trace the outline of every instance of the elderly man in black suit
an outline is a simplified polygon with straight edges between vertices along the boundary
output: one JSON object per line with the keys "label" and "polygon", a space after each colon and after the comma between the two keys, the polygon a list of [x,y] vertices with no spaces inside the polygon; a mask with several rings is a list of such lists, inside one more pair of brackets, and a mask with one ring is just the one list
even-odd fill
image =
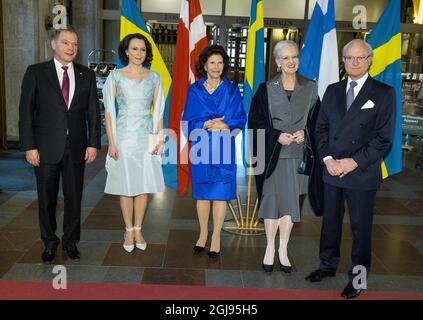
{"label": "elderly man in black suit", "polygon": [[37,180],[37,185],[40,229],[45,248],[41,258],[45,264],[53,262],[60,239],[56,236],[56,208],[60,177],[62,175],[62,186],[64,197],[64,217],[62,247],[70,259],[77,261],[81,257],[76,245],[80,238],[81,203],[85,165],[92,162],[101,146],[100,137],[100,116],[95,73],[88,68],[73,62],[78,52],[78,36],[73,27],[69,26],[59,30],[55,30],[51,42],[54,53],[54,59],[27,67],[23,81],[20,102],[20,117],[19,121],[21,148],[26,154],[27,161],[34,166]]}
{"label": "elderly man in black suit", "polygon": [[[391,145],[394,127],[395,111],[395,92],[393,88],[369,77],[368,70],[372,62],[373,50],[368,43],[360,39],[354,39],[343,48],[343,60],[349,77],[328,87],[323,98],[317,122],[315,135],[320,159],[325,166],[323,174],[325,206],[322,225],[320,244],[320,267],[305,278],[309,281],[318,283],[322,278],[335,276],[340,257],[340,249],[345,199],[348,206],[353,241],[351,254],[352,262],[349,272],[349,282],[340,295],[345,298],[356,298],[365,287],[366,279],[371,263],[371,238],[374,202],[377,189],[382,180],[381,171],[381,162]],[[360,274],[361,281],[354,281],[355,277]]]}

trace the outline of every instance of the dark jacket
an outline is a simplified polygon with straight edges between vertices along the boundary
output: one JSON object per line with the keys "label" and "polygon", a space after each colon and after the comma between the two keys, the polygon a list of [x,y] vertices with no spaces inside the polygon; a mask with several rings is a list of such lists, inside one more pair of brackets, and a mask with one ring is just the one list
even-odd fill
{"label": "dark jacket", "polygon": [[[262,83],[259,87],[252,100],[251,106],[248,119],[248,128],[254,130],[250,130],[250,143],[253,157],[258,157],[257,134],[257,129],[264,129],[265,135],[265,144],[264,148],[265,152],[265,160],[264,170],[257,171],[256,169],[262,166],[258,164],[253,164],[255,171],[256,186],[259,199],[261,199],[265,179],[269,178],[275,169],[278,162],[279,156],[282,146],[278,141],[278,139],[282,131],[278,130],[273,127],[272,118],[270,114],[266,83]],[[312,143],[312,147],[316,147],[313,138],[314,127],[318,112],[315,108],[320,106],[317,102],[310,110],[306,126],[311,136]],[[316,188],[321,190],[321,179],[319,179],[319,173],[321,176],[321,166],[313,163],[312,176],[311,181],[317,182],[320,186],[313,185],[313,189]],[[298,82],[302,82],[313,81],[298,76]],[[313,204],[319,204],[323,201],[319,199],[315,201],[309,201]],[[317,207],[316,215],[321,212],[321,208]],[[317,178],[313,177],[313,172],[317,172]],[[312,195],[317,194],[313,190]],[[317,158],[314,155],[313,159]],[[311,187],[309,183],[309,189]]]}
{"label": "dark jacket", "polygon": [[373,79],[369,76],[348,111],[346,111],[346,92],[347,80],[343,80],[328,87],[324,95],[315,131],[319,159],[323,164],[323,158],[331,155],[334,159],[353,158],[359,167],[342,178],[330,176],[325,166],[323,172],[323,181],[336,187],[364,190],[376,190],[382,180],[381,169],[382,157],[387,153],[391,145],[395,119],[395,92],[393,88]]}
{"label": "dark jacket", "polygon": [[61,160],[64,153],[67,138],[69,139],[72,159],[76,164],[84,161],[85,153],[87,147],[101,148],[100,135],[100,116],[96,85],[96,78],[94,72],[87,67],[74,63],[75,83],[75,92],[69,110],[65,104],[56,71],[54,61],[50,61],[29,66],[26,71],[22,84],[22,90],[19,108],[20,112],[19,125],[21,147],[22,151],[38,149],[41,162],[55,164]]}

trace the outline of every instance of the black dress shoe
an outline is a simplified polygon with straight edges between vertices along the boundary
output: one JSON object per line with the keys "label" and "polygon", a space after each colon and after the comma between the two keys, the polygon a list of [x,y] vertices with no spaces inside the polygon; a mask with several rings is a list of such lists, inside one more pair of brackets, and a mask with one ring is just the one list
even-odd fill
{"label": "black dress shoe", "polygon": [[267,273],[271,273],[273,271],[274,265],[272,264],[273,265],[269,265],[262,263],[262,267],[265,272]]}
{"label": "black dress shoe", "polygon": [[318,282],[322,279],[326,277],[334,277],[336,274],[336,272],[330,271],[326,271],[319,269],[317,269],[311,273],[305,278],[307,281],[314,282]]}
{"label": "black dress shoe", "polygon": [[211,259],[215,260],[219,258],[220,254],[220,252],[210,251],[208,253],[210,259]]}
{"label": "black dress shoe", "polygon": [[63,251],[65,251],[70,259],[74,261],[79,261],[80,259],[80,253],[77,248],[75,244],[67,246],[63,245],[62,247]]}
{"label": "black dress shoe", "polygon": [[43,252],[41,257],[42,261],[46,264],[52,264],[50,263],[54,260],[56,253],[56,247],[52,247],[48,248],[46,247]]}
{"label": "black dress shoe", "polygon": [[364,289],[357,289],[353,286],[352,282],[348,282],[348,283],[341,293],[341,297],[348,299],[351,299],[359,296],[360,294]]}
{"label": "black dress shoe", "polygon": [[203,247],[195,245],[193,249],[194,252],[198,254],[199,253],[203,252],[205,249],[205,247]]}

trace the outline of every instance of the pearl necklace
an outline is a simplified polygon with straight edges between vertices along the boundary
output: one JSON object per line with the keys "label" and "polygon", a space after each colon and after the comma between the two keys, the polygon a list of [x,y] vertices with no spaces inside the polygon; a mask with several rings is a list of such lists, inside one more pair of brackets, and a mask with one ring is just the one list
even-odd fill
{"label": "pearl necklace", "polygon": [[219,83],[215,86],[213,87],[206,79],[204,83],[205,84],[207,84],[208,88],[209,86],[211,92],[214,92],[219,86],[222,82],[220,79]]}

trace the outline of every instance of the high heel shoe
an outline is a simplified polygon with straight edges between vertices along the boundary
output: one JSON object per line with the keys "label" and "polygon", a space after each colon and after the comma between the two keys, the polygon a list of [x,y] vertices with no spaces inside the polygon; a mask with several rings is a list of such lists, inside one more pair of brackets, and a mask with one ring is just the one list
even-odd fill
{"label": "high heel shoe", "polygon": [[193,251],[198,254],[204,251],[205,249],[205,247],[203,247],[195,245],[193,248]]}
{"label": "high heel shoe", "polygon": [[[135,244],[136,248],[137,248],[144,251],[145,249],[146,251],[147,244],[146,242],[140,243],[139,243],[135,241]],[[134,230],[139,231],[141,231],[142,227],[143,226],[138,227],[134,226]]]}
{"label": "high heel shoe", "polygon": [[286,266],[280,263],[280,268],[282,272],[287,273],[291,273],[292,271],[292,266]]}
{"label": "high heel shoe", "polygon": [[219,258],[220,254],[220,252],[210,251],[208,253],[209,258],[213,260],[217,260]]}
{"label": "high heel shoe", "polygon": [[274,265],[272,264],[273,265],[269,265],[262,263],[262,267],[265,272],[267,273],[271,273],[273,271]]}
{"label": "high heel shoe", "polygon": [[[266,273],[270,273],[273,271],[274,267],[274,255],[275,251],[274,247],[268,245],[266,248],[266,249],[262,264],[262,268]],[[265,261],[267,262],[271,262],[271,264],[266,264]]]}
{"label": "high heel shoe", "polygon": [[131,253],[134,249],[135,245],[134,244],[130,244],[126,245],[125,243],[128,237],[128,233],[132,232],[134,230],[133,226],[132,228],[126,228],[126,231],[124,237],[124,242],[123,247],[126,252]]}
{"label": "high heel shoe", "polygon": [[280,268],[280,270],[285,273],[291,273],[292,271],[292,266],[289,266],[283,265],[279,256],[280,252],[279,254],[279,250],[278,253],[278,257]]}

